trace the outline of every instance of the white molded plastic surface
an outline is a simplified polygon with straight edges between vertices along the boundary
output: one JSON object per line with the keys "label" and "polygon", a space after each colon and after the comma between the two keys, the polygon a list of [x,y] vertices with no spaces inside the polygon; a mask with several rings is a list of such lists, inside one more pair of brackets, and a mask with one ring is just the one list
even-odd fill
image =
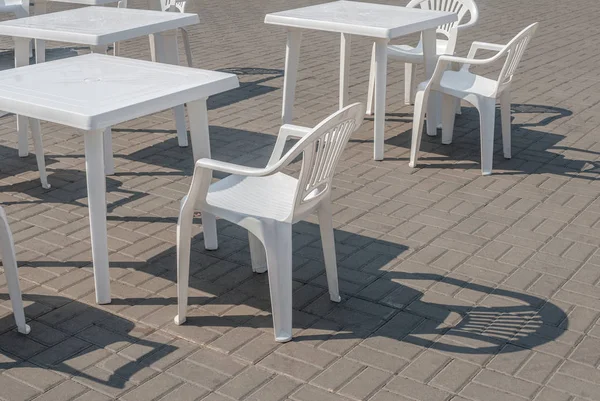
{"label": "white molded plastic surface", "polygon": [[[474,105],[478,110],[480,114],[481,166],[482,175],[490,175],[492,171],[495,116],[496,101],[500,101],[501,108],[503,151],[505,158],[511,159],[510,87],[513,77],[526,48],[538,27],[538,23],[533,23],[518,34],[506,45],[502,45],[479,42],[473,42],[467,58],[443,55],[439,57],[434,74],[431,79],[420,84],[416,95],[410,161],[410,167],[416,167],[421,139],[423,122],[425,115],[425,109],[431,90],[443,94],[442,143],[451,144],[454,121],[453,102],[455,98],[462,99]],[[484,77],[469,71],[470,65],[488,65],[504,59],[504,64],[496,80]],[[476,51],[482,49],[498,52],[494,56],[486,59],[475,59]],[[451,63],[463,64],[459,71],[447,71]]]}
{"label": "white molded plastic surface", "polygon": [[458,20],[456,14],[451,12],[425,10],[421,9],[411,9],[403,7],[341,0],[312,6],[268,14],[265,18],[265,23],[298,28],[313,29],[379,38],[390,39],[418,31],[429,29]]}
{"label": "white molded plastic surface", "polygon": [[[253,272],[264,272],[268,270],[275,338],[279,342],[289,341],[292,337],[292,224],[316,211],[319,219],[330,299],[335,302],[340,302],[330,196],[334,171],[341,155],[351,135],[361,124],[364,113],[364,105],[357,103],[341,109],[312,129],[286,125],[282,126],[271,157],[265,168],[252,168],[205,158],[197,162],[189,192],[182,202],[177,231],[178,257],[178,315],[174,318],[177,325],[186,321],[188,295],[190,252],[190,241],[194,211],[201,210],[205,245],[205,249],[217,249],[216,217],[222,218],[248,229]],[[280,171],[299,156],[303,158],[298,180]],[[231,175],[211,185],[213,171],[227,172]],[[282,157],[285,143],[290,137],[301,139]]]}
{"label": "white molded plastic surface", "polygon": [[154,11],[126,8],[102,7],[84,7],[69,10],[0,22],[0,35],[75,43],[92,46],[107,45],[114,42],[132,39],[137,37],[170,30],[199,23],[199,15],[190,13],[158,13]]}
{"label": "white molded plastic surface", "polygon": [[22,298],[19,282],[16,259],[13,240],[7,218],[2,207],[0,207],[0,255],[2,258],[3,266],[14,316],[18,331],[23,334],[29,334],[30,328],[26,323]]}
{"label": "white molded plastic surface", "polygon": [[21,18],[25,17],[29,15],[29,0],[5,0],[0,2],[0,13],[14,13],[17,18]]}
{"label": "white molded plastic surface", "polygon": [[89,54],[0,72],[0,110],[87,130],[102,129],[126,121],[239,87],[237,76],[231,74],[98,54]]}

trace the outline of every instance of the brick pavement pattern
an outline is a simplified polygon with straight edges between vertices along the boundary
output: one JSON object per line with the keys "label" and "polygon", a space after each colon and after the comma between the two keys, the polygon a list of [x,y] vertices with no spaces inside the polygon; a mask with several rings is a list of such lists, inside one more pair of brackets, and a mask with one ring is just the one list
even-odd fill
{"label": "brick pavement pattern", "polygon": [[[32,330],[29,336],[18,335],[14,329],[4,276],[0,274],[0,399],[12,401],[38,400],[209,401],[331,401],[335,400],[412,401],[569,401],[600,400],[600,150],[599,9],[596,0],[479,1],[481,22],[461,37],[458,52],[463,56],[472,40],[504,43],[532,21],[542,23],[521,65],[513,91],[513,159],[503,160],[497,121],[494,176],[480,177],[478,113],[466,104],[457,118],[454,143],[442,146],[440,137],[425,137],[419,169],[408,168],[412,107],[403,105],[403,65],[389,63],[385,162],[372,161],[372,119],[368,117],[346,150],[335,180],[335,224],[342,302],[335,305],[328,300],[317,224],[314,217],[294,226],[294,341],[283,345],[274,343],[266,275],[252,274],[246,232],[233,225],[219,221],[220,250],[204,251],[201,224],[195,226],[191,271],[190,316],[185,326],[174,326],[176,287],[175,229],[179,202],[188,187],[192,166],[191,150],[177,148],[174,123],[169,111],[114,127],[116,174],[107,178],[109,239],[113,303],[102,307],[94,303],[82,136],[76,130],[42,122],[51,190],[40,188],[34,156],[17,157],[14,115],[0,119],[0,201],[9,216],[16,243],[22,287]],[[265,165],[280,123],[285,37],[283,29],[262,24],[265,13],[318,3],[314,0],[189,0],[188,11],[200,13],[202,23],[189,29],[195,67],[238,73],[242,88],[209,99],[212,152],[217,159],[256,166]],[[337,108],[339,36],[308,31],[302,43],[295,122],[311,126]],[[350,91],[352,101],[366,101],[370,47],[368,40],[354,39]],[[150,59],[146,38],[123,43],[123,56]],[[85,48],[50,43],[49,59],[87,53]],[[11,68],[13,54],[10,40],[0,40],[2,68]],[[50,3],[51,11],[71,6]],[[142,8],[146,0],[136,0],[132,6]],[[298,172],[298,162],[288,170]]]}

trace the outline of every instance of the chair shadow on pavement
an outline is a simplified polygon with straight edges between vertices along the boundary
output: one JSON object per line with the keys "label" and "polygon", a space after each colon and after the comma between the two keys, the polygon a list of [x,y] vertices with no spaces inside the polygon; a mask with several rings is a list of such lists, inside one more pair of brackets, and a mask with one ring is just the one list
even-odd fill
{"label": "chair shadow on pavement", "polygon": [[[488,355],[537,347],[555,340],[568,328],[568,317],[560,307],[544,299],[507,288],[484,284],[478,280],[468,281],[452,277],[452,273],[423,265],[422,269],[390,268],[408,248],[400,244],[335,230],[340,282],[343,302],[339,304],[329,302],[321,254],[320,238],[316,234],[310,244],[295,251],[294,257],[309,260],[294,269],[295,292],[302,300],[294,303],[294,313],[301,315],[298,321],[294,320],[294,341],[305,341],[388,338],[449,353]],[[224,259],[243,264],[251,279],[239,284],[228,274],[210,282],[222,286],[228,276],[232,284],[225,287],[228,300],[242,288],[251,301],[256,299],[256,290],[260,293],[261,302],[249,305],[258,309],[270,305],[267,275],[252,274],[249,264],[249,251],[245,249]],[[244,321],[250,326],[266,329],[272,328],[271,316],[254,317],[228,314],[221,319],[207,316],[204,310],[195,317],[193,307],[186,324],[194,326],[234,326]],[[201,291],[211,288],[207,281],[219,264],[202,267],[192,257],[191,272],[191,287]],[[307,236],[318,231],[318,225],[306,222],[297,223],[297,239],[308,242]],[[428,290],[436,284],[469,294],[461,299]],[[203,250],[201,233],[192,243],[201,261],[215,252]],[[223,232],[239,232],[237,227],[221,222]],[[308,334],[312,331],[327,331],[337,326],[338,330],[328,333]],[[366,244],[350,253],[344,253],[355,247],[349,244]],[[220,303],[218,297],[201,303]],[[465,301],[476,296],[482,299],[477,302]],[[235,238],[244,242],[243,233]],[[240,261],[241,255],[247,256],[248,260]],[[171,258],[175,270],[175,254]],[[307,298],[307,294],[314,294],[313,298]]]}
{"label": "chair shadow on pavement", "polygon": [[[511,104],[512,128],[512,156],[510,160],[504,159],[502,152],[501,125],[499,107],[496,115],[493,174],[498,176],[547,173],[586,179],[597,179],[594,175],[600,173],[600,164],[593,160],[599,156],[597,152],[560,144],[566,140],[571,143],[568,136],[551,133],[554,128],[568,121],[563,119],[573,116],[573,112],[566,109],[552,106],[532,104]],[[479,112],[473,107],[462,107],[462,115],[456,116],[452,145],[441,145],[441,129],[435,137],[422,135],[418,168],[453,169],[480,169]],[[385,144],[410,149],[411,144],[412,128],[395,136],[387,139]],[[570,159],[578,156],[577,153],[590,154],[590,158],[586,160]],[[403,158],[408,159],[408,151]]]}
{"label": "chair shadow on pavement", "polygon": [[[464,359],[488,358],[495,354],[516,352],[543,346],[556,340],[569,326],[568,316],[560,307],[542,298],[479,280],[468,281],[428,265],[403,267],[401,256],[409,249],[404,245],[339,230],[335,231],[342,299],[339,305],[328,300],[317,225],[303,221],[294,226],[294,341],[314,343],[348,341],[376,349],[381,346],[401,349],[405,343],[414,348],[429,348]],[[150,294],[145,297],[114,297],[111,305],[104,307],[89,305],[57,295],[38,295],[25,292],[26,314],[32,320],[32,333],[28,338],[15,333],[11,314],[6,312],[0,321],[0,362],[0,370],[20,366],[19,359],[114,388],[120,388],[141,369],[177,350],[176,346],[160,342],[161,338],[178,337],[204,345],[234,328],[249,327],[272,334],[267,274],[252,274],[244,230],[219,220],[221,247],[216,251],[204,251],[201,232],[192,241],[189,317],[185,325],[177,326],[171,323],[177,301],[173,295]],[[98,378],[97,368],[78,365],[78,356],[104,347],[113,352],[124,340],[126,345],[138,345],[149,349],[140,360],[134,358],[103,378]],[[111,262],[111,268],[145,272],[171,282],[172,289],[176,280],[175,247],[169,249],[144,262]],[[36,331],[48,326],[66,340],[86,343],[88,347],[73,355],[56,356],[36,335]],[[19,264],[30,269],[89,265],[90,261],[53,262],[20,260]],[[161,325],[144,324],[161,308],[170,308]],[[127,307],[135,316],[137,307],[144,311],[136,323],[118,314]],[[210,334],[207,340],[198,340],[197,330]],[[21,349],[32,350],[27,355],[19,355]],[[444,291],[437,292],[433,286],[442,286]],[[2,300],[9,299],[3,290]],[[455,297],[460,290],[465,296]],[[94,374],[88,374],[89,369],[95,369]]]}

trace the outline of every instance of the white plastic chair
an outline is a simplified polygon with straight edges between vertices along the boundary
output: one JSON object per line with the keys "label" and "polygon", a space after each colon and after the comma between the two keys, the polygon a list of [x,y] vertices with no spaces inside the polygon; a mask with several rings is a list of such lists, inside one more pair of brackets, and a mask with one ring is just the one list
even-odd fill
{"label": "white plastic chair", "polygon": [[[178,12],[185,13],[186,0],[159,0],[162,11],[169,12]],[[192,61],[192,57],[190,44],[189,40],[189,36],[186,26],[178,29],[181,33],[181,34],[185,51],[186,61],[189,67],[193,67]],[[127,8],[127,0],[122,0],[118,2],[118,8]],[[114,55],[119,55],[120,51],[120,47],[118,43],[114,43]]]}
{"label": "white plastic chair", "polygon": [[[507,44],[501,45],[474,41],[466,58],[451,56],[440,56],[431,79],[420,84],[416,95],[414,113],[410,161],[409,165],[416,168],[427,101],[431,90],[443,93],[442,112],[442,144],[448,144],[452,142],[454,119],[453,104],[455,98],[462,99],[474,105],[480,113],[481,163],[482,175],[490,175],[492,170],[496,100],[500,100],[501,110],[503,147],[504,158],[511,159],[511,130],[510,87],[516,70],[527,46],[538,27],[538,23],[533,23],[518,34]],[[497,80],[490,79],[473,73],[469,71],[470,65],[489,65],[503,58],[506,58]],[[498,52],[495,56],[485,59],[475,59],[476,52],[480,49]],[[463,66],[457,71],[447,71],[448,63],[459,63]]]}
{"label": "white plastic chair", "polygon": [[[178,314],[175,318],[175,324],[184,324],[186,317],[192,223],[194,211],[199,210],[202,214],[205,248],[211,250],[217,249],[216,216],[222,218],[246,228],[249,233],[252,269],[259,273],[268,272],[275,336],[277,342],[286,342],[292,338],[292,225],[316,210],[318,216],[323,246],[326,273],[330,297],[333,302],[340,302],[330,196],[334,171],[341,155],[351,135],[361,124],[364,114],[364,106],[359,102],[339,110],[312,129],[291,125],[282,125],[272,155],[265,168],[252,168],[210,159],[200,159],[196,164],[190,190],[182,202],[177,231],[178,257]],[[285,174],[281,170],[301,154],[302,166],[298,179]],[[231,175],[211,185],[212,170],[222,171]],[[290,137],[301,139],[282,157],[285,144]]]}
{"label": "white plastic chair", "polygon": [[[452,23],[443,25],[437,28],[436,33],[444,38],[436,40],[436,51],[437,55],[454,55],[458,33],[475,25],[479,16],[478,8],[473,0],[411,0],[406,7],[411,8],[421,7],[422,9],[452,12],[458,14],[458,20]],[[387,48],[388,58],[394,60],[403,61],[405,64],[405,104],[411,104],[414,98],[415,78],[416,70],[412,64],[423,64],[424,60],[422,40],[415,47],[404,45],[389,45]],[[368,90],[367,114],[371,115],[373,111],[374,92],[375,80],[375,44],[373,49]],[[468,22],[464,24],[459,24],[469,11],[470,17]]]}
{"label": "white plastic chair", "polygon": [[23,334],[28,334],[31,328],[26,323],[21,293],[18,276],[16,259],[13,240],[12,236],[6,215],[2,207],[0,207],[0,255],[2,258],[3,266],[14,316],[18,331]]}

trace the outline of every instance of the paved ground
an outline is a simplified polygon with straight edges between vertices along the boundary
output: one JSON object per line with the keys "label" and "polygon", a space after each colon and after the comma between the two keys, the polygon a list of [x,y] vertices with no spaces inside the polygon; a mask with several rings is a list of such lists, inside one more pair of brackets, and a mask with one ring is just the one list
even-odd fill
{"label": "paved ground", "polygon": [[[473,39],[504,43],[529,22],[541,21],[539,32],[527,53],[514,86],[513,160],[503,161],[498,133],[494,176],[479,176],[478,113],[466,105],[456,121],[454,144],[443,147],[439,138],[425,138],[420,169],[407,168],[412,107],[403,105],[403,65],[390,64],[385,162],[372,162],[372,120],[368,118],[346,150],[335,181],[335,221],[342,304],[328,302],[318,231],[314,217],[294,227],[294,341],[281,346],[273,341],[266,276],[251,274],[246,233],[235,227],[219,221],[220,250],[204,252],[200,224],[193,245],[191,308],[189,322],[179,328],[171,323],[175,312],[175,226],[179,200],[187,189],[192,165],[191,150],[178,148],[169,111],[114,127],[117,174],[107,179],[113,303],[103,308],[94,303],[86,198],[82,135],[73,129],[42,123],[52,190],[41,190],[33,154],[24,160],[17,157],[13,115],[0,119],[0,201],[9,216],[17,245],[21,281],[33,332],[27,338],[15,333],[4,278],[0,275],[0,396],[4,400],[235,400],[506,401],[532,399],[543,401],[600,400],[600,195],[599,78],[598,9],[596,0],[550,1],[480,0],[481,23],[461,38],[461,55]],[[195,67],[237,72],[243,87],[210,100],[211,141],[214,158],[257,166],[266,163],[279,124],[285,32],[261,23],[266,12],[315,3],[311,0],[191,0],[189,10],[201,13],[201,24],[190,29]],[[308,32],[303,42],[296,112],[298,123],[313,124],[337,108],[338,36]],[[353,44],[351,100],[365,101],[370,43],[358,38]],[[124,43],[125,56],[149,59],[147,40]],[[50,58],[71,56],[87,50],[51,44]],[[11,43],[4,38],[0,60],[5,67],[12,63]]]}

